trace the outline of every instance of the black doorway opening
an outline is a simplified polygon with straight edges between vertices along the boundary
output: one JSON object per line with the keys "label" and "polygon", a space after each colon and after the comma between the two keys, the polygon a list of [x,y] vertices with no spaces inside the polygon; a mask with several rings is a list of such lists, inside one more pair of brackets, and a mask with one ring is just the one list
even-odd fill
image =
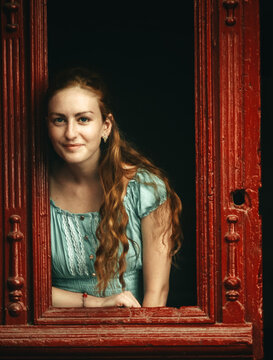
{"label": "black doorway opening", "polygon": [[115,117],[124,135],[146,156],[165,171],[169,177],[172,185],[182,200],[183,208],[182,224],[184,236],[183,246],[177,259],[177,266],[172,268],[168,306],[196,305],[196,256],[195,203],[195,145],[194,122],[194,47],[193,2],[185,2],[182,7],[166,7],[158,3],[156,7],[150,5],[130,2],[129,7],[119,7],[114,1],[112,5],[102,2],[80,1],[76,3],[63,0],[48,0],[48,49],[49,77],[56,71],[69,66],[83,66],[93,68],[102,74],[108,84],[114,100],[115,108]]}

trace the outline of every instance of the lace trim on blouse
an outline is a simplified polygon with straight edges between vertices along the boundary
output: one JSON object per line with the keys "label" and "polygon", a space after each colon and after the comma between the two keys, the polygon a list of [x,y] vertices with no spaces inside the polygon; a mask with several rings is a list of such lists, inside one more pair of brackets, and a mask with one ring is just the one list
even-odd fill
{"label": "lace trim on blouse", "polygon": [[[65,239],[67,244],[67,248],[69,261],[69,266],[71,274],[74,275],[78,274],[81,275],[89,275],[87,265],[85,259],[85,252],[84,247],[82,241],[82,236],[80,231],[79,222],[75,215],[74,219],[76,226],[75,227],[71,218],[64,213],[60,216],[62,216],[62,221],[65,235]],[[76,265],[78,269],[77,272]]]}

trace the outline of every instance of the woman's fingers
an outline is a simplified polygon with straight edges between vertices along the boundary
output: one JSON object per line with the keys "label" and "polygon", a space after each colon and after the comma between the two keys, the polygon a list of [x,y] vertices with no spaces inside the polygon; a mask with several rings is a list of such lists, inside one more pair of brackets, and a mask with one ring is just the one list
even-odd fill
{"label": "woman's fingers", "polygon": [[103,307],[115,306],[122,307],[141,307],[141,306],[137,300],[130,291],[124,291],[124,292],[114,295],[104,298],[104,300],[102,304]]}
{"label": "woman's fingers", "polygon": [[118,295],[118,299],[117,306],[134,307],[142,307],[130,291],[125,291],[119,294]]}

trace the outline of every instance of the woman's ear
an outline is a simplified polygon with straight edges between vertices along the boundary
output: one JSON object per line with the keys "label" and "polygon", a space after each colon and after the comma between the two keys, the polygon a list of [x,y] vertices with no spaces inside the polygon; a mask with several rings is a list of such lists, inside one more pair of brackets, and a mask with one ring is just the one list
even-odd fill
{"label": "woman's ear", "polygon": [[109,113],[106,118],[103,125],[104,125],[104,136],[105,134],[108,138],[110,134],[111,133],[113,121],[114,119],[112,114],[110,113]]}

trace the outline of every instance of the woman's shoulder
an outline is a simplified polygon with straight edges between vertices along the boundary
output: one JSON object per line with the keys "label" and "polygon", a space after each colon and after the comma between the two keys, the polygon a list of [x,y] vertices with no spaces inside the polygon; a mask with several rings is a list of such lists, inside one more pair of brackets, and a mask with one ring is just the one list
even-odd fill
{"label": "woman's shoulder", "polygon": [[167,198],[167,192],[166,187],[164,182],[161,178],[150,171],[146,169],[142,168],[138,168],[135,172],[134,176],[130,179],[128,183],[126,195],[124,200],[131,203],[137,211],[138,215],[142,218],[155,209],[164,202]]}
{"label": "woman's shoulder", "polygon": [[152,171],[144,167],[138,167],[134,165],[127,164],[123,164],[122,167],[125,173],[125,179],[130,182],[131,181],[137,181],[141,183],[150,183],[154,182],[159,183],[164,183],[164,182],[161,178],[161,176],[156,174]]}
{"label": "woman's shoulder", "polygon": [[163,185],[164,183],[164,182],[160,176],[144,168],[138,168],[135,174],[134,179],[135,180],[142,184],[150,185]]}

